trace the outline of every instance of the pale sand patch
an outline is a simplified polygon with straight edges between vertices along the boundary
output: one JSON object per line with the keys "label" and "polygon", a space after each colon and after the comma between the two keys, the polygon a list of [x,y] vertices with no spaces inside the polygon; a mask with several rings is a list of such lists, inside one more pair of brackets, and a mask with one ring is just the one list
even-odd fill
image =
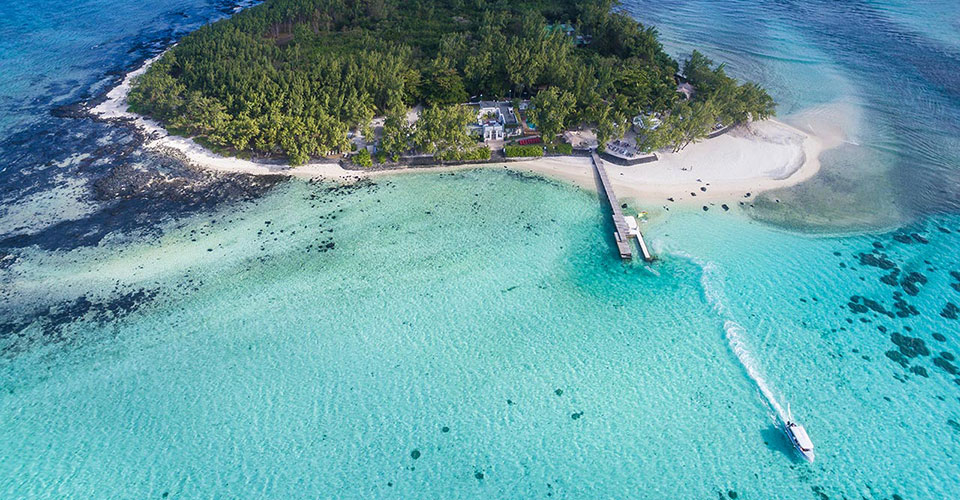
{"label": "pale sand patch", "polygon": [[[817,137],[775,120],[767,120],[743,126],[724,135],[695,144],[678,153],[660,153],[660,161],[633,166],[619,166],[605,161],[609,178],[620,197],[636,199],[640,203],[667,203],[667,198],[673,198],[676,203],[699,204],[708,201],[742,199],[748,192],[752,196],[763,191],[795,185],[812,177],[820,168],[819,156],[823,149],[823,142]],[[587,158],[546,158],[541,160],[510,164],[510,168],[527,171],[564,179],[582,187],[596,189],[591,160]]]}
{"label": "pale sand patch", "polygon": [[[634,198],[641,203],[666,203],[671,196],[677,203],[698,204],[707,201],[742,199],[746,193],[753,194],[797,184],[812,177],[820,168],[819,155],[824,149],[837,146],[845,140],[841,128],[824,130],[822,119],[805,131],[775,120],[769,120],[748,124],[719,137],[691,145],[679,153],[661,153],[658,162],[625,167],[606,162],[610,179],[621,198]],[[198,166],[224,172],[236,172],[257,175],[287,175],[295,177],[349,182],[363,177],[439,171],[484,167],[508,168],[519,171],[531,172],[568,181],[587,189],[596,190],[591,160],[585,157],[552,157],[526,161],[433,168],[414,168],[369,172],[347,171],[334,162],[315,162],[293,168],[279,164],[247,160],[219,155],[186,138],[169,135],[157,122],[127,111],[126,97],[134,78],[146,71],[155,58],[126,77],[122,83],[108,93],[105,101],[91,111],[102,118],[119,118],[131,120],[152,138],[144,146],[155,149],[172,148]],[[799,119],[804,126],[813,121],[809,115]]]}

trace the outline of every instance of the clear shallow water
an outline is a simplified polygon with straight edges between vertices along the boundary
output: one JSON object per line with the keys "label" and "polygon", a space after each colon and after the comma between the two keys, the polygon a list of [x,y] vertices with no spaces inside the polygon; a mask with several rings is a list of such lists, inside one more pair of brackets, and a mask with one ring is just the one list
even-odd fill
{"label": "clear shallow water", "polygon": [[[759,216],[794,227],[827,210],[672,211],[647,230],[662,260],[651,269],[615,260],[597,196],[562,185],[492,170],[443,175],[410,175],[351,188],[212,178],[141,151],[124,127],[50,115],[51,107],[107,86],[110,68],[129,67],[166,44],[169,36],[230,10],[232,5],[188,3],[140,6],[112,51],[67,77],[48,71],[42,77],[64,85],[13,87],[4,80],[2,94],[30,106],[0,111],[12,128],[0,137],[0,284],[0,496],[5,498],[314,497],[713,498],[733,491],[741,498],[953,498],[960,492],[959,327],[948,304],[960,304],[959,220],[949,196],[952,146],[930,130],[938,127],[890,106],[897,92],[945,113],[956,106],[943,82],[839,52],[824,32],[869,45],[865,34],[844,31],[797,5],[742,3],[627,4],[640,19],[660,25],[672,50],[695,45],[730,63],[731,72],[764,80],[793,117],[836,102],[857,108],[856,145],[833,155],[895,187],[908,177],[920,202],[894,197],[897,227],[874,233],[808,236],[762,225]],[[863,5],[841,14],[912,34],[903,50],[950,46],[948,13],[919,30],[911,5]],[[805,423],[818,449],[815,464],[799,462],[774,424],[775,412],[758,385]],[[793,196],[862,198],[840,171]],[[58,65],[83,55],[66,36],[39,63]],[[91,2],[75,7],[105,23],[121,4]],[[883,144],[895,116],[916,134]],[[862,74],[897,70],[899,88]],[[24,9],[7,24],[27,28],[37,21]],[[863,162],[870,154],[887,154],[893,163]],[[60,8],[38,1],[37,13]]]}
{"label": "clear shallow water", "polygon": [[[26,257],[26,264],[8,267],[5,281],[14,285],[11,316],[55,283],[115,311],[109,300],[119,278],[124,292],[145,289],[155,298],[117,321],[91,312],[43,334],[40,321],[5,349],[3,415],[2,443],[21,443],[3,454],[6,496],[199,496],[211,492],[224,495],[312,496],[335,490],[339,496],[636,496],[703,498],[733,489],[748,498],[796,498],[821,489],[829,495],[934,498],[956,492],[957,412],[957,382],[926,355],[908,363],[926,368],[928,377],[912,374],[883,354],[898,347],[877,326],[899,331],[911,325],[933,352],[958,352],[956,321],[937,316],[952,291],[947,271],[960,265],[943,247],[956,244],[960,231],[936,243],[904,245],[887,236],[876,238],[905,270],[919,269],[930,278],[913,303],[922,316],[902,320],[850,311],[849,295],[860,294],[890,306],[893,288],[878,281],[883,272],[857,264],[859,252],[870,252],[874,238],[815,239],[785,234],[729,216],[676,215],[654,243],[666,257],[653,274],[641,266],[622,266],[612,257],[596,197],[567,187],[490,170],[445,176],[408,176],[338,194],[295,182],[258,201],[195,217],[157,239]],[[807,424],[819,448],[814,465],[798,462],[774,424],[774,415],[728,346],[726,322],[735,321],[758,372],[773,394]],[[50,335],[71,341],[49,344]],[[932,258],[933,273],[920,260]]]}

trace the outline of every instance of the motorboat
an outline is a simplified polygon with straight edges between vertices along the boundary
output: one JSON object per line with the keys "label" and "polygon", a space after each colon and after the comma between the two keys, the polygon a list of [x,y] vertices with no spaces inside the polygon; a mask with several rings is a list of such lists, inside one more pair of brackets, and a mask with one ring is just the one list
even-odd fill
{"label": "motorboat", "polygon": [[812,462],[814,459],[814,446],[803,426],[793,421],[792,417],[784,422],[783,429],[794,446],[806,460]]}

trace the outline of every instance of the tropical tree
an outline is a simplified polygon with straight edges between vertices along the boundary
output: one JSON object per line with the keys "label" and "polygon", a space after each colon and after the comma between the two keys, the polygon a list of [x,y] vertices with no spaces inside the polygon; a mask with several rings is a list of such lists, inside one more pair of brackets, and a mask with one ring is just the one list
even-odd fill
{"label": "tropical tree", "polygon": [[411,130],[407,122],[405,114],[402,109],[397,108],[392,110],[387,114],[383,128],[383,135],[381,141],[381,150],[395,161],[399,159],[399,155],[409,149],[409,143]]}
{"label": "tropical tree", "polygon": [[438,159],[455,158],[477,142],[469,136],[467,125],[475,119],[474,112],[468,107],[461,105],[425,108],[420,114],[413,136],[413,141],[418,150],[432,154]]}
{"label": "tropical tree", "polygon": [[576,100],[571,93],[551,87],[539,93],[532,99],[528,113],[542,135],[545,141],[553,141],[558,134],[563,131],[569,117],[573,115]]}

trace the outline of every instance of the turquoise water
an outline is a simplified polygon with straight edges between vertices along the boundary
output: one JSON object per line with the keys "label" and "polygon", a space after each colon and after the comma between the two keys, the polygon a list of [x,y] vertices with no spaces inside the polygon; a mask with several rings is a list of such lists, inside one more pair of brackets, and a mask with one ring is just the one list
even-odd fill
{"label": "turquoise water", "polygon": [[[846,10],[825,4],[682,2],[669,6],[628,3],[637,18],[660,25],[671,53],[700,45],[735,74],[760,79],[774,90],[786,120],[839,103],[856,112],[854,143],[824,159],[824,174],[806,188],[775,194],[781,205],[658,213],[646,232],[661,261],[651,266],[619,262],[598,196],[563,184],[495,169],[396,176],[350,187],[205,176],[141,151],[123,126],[49,115],[53,106],[110,85],[109,66],[134,65],[174,33],[232,10],[232,5],[185,1],[182,5],[139,4],[140,13],[101,37],[119,40],[73,76],[41,75],[59,84],[17,87],[0,80],[0,95],[21,104],[0,109],[6,131],[0,142],[0,423],[0,498],[742,498],[952,498],[960,496],[960,258],[960,219],[954,205],[957,148],[941,139],[958,104],[950,80],[903,70],[899,63],[849,55],[877,49],[869,34],[840,29],[814,10],[908,35],[902,53],[919,54],[937,46],[948,62],[956,50],[956,7],[942,2],[928,7],[945,13],[924,25],[922,10],[904,2],[865,3]],[[775,424],[779,408],[790,408],[816,442],[817,460],[801,462]],[[122,2],[77,4],[93,24],[111,19]],[[52,66],[82,53],[67,36],[49,48]],[[928,103],[928,120],[891,105],[897,94]],[[881,186],[850,182],[849,166],[883,181]],[[23,8],[8,26],[42,23]],[[631,200],[630,210],[659,208],[660,200]],[[824,200],[846,200],[838,222]],[[38,12],[57,6],[36,1]],[[830,31],[849,44],[830,42]]]}
{"label": "turquoise water", "polygon": [[[167,492],[179,497],[229,496],[509,496],[706,498],[732,489],[747,498],[797,498],[813,493],[941,498],[958,491],[957,469],[957,382],[926,355],[910,362],[928,374],[920,377],[890,361],[883,353],[896,348],[878,326],[898,330],[911,325],[932,351],[957,352],[956,322],[936,315],[953,291],[946,270],[960,268],[952,252],[960,231],[923,246],[878,237],[890,258],[930,276],[915,304],[922,316],[903,320],[852,313],[846,304],[853,292],[888,304],[891,287],[878,281],[883,272],[857,264],[856,253],[872,251],[872,237],[812,238],[783,233],[730,215],[677,214],[653,239],[664,260],[653,270],[615,260],[596,197],[563,185],[491,171],[472,171],[448,176],[406,176],[340,194],[293,182],[262,199],[183,221],[158,238],[54,254],[28,255],[3,276],[24,308],[39,294],[82,294],[95,304],[120,291],[148,289],[158,294],[151,303],[117,320],[90,313],[57,328],[68,341],[51,344],[38,323],[5,349],[2,419],[1,442],[20,444],[3,454],[4,496],[151,497]],[[815,464],[800,463],[774,424],[775,415],[731,350],[727,321],[734,321],[764,384],[807,425],[819,449]],[[934,331],[949,335],[944,343],[930,337]]]}

